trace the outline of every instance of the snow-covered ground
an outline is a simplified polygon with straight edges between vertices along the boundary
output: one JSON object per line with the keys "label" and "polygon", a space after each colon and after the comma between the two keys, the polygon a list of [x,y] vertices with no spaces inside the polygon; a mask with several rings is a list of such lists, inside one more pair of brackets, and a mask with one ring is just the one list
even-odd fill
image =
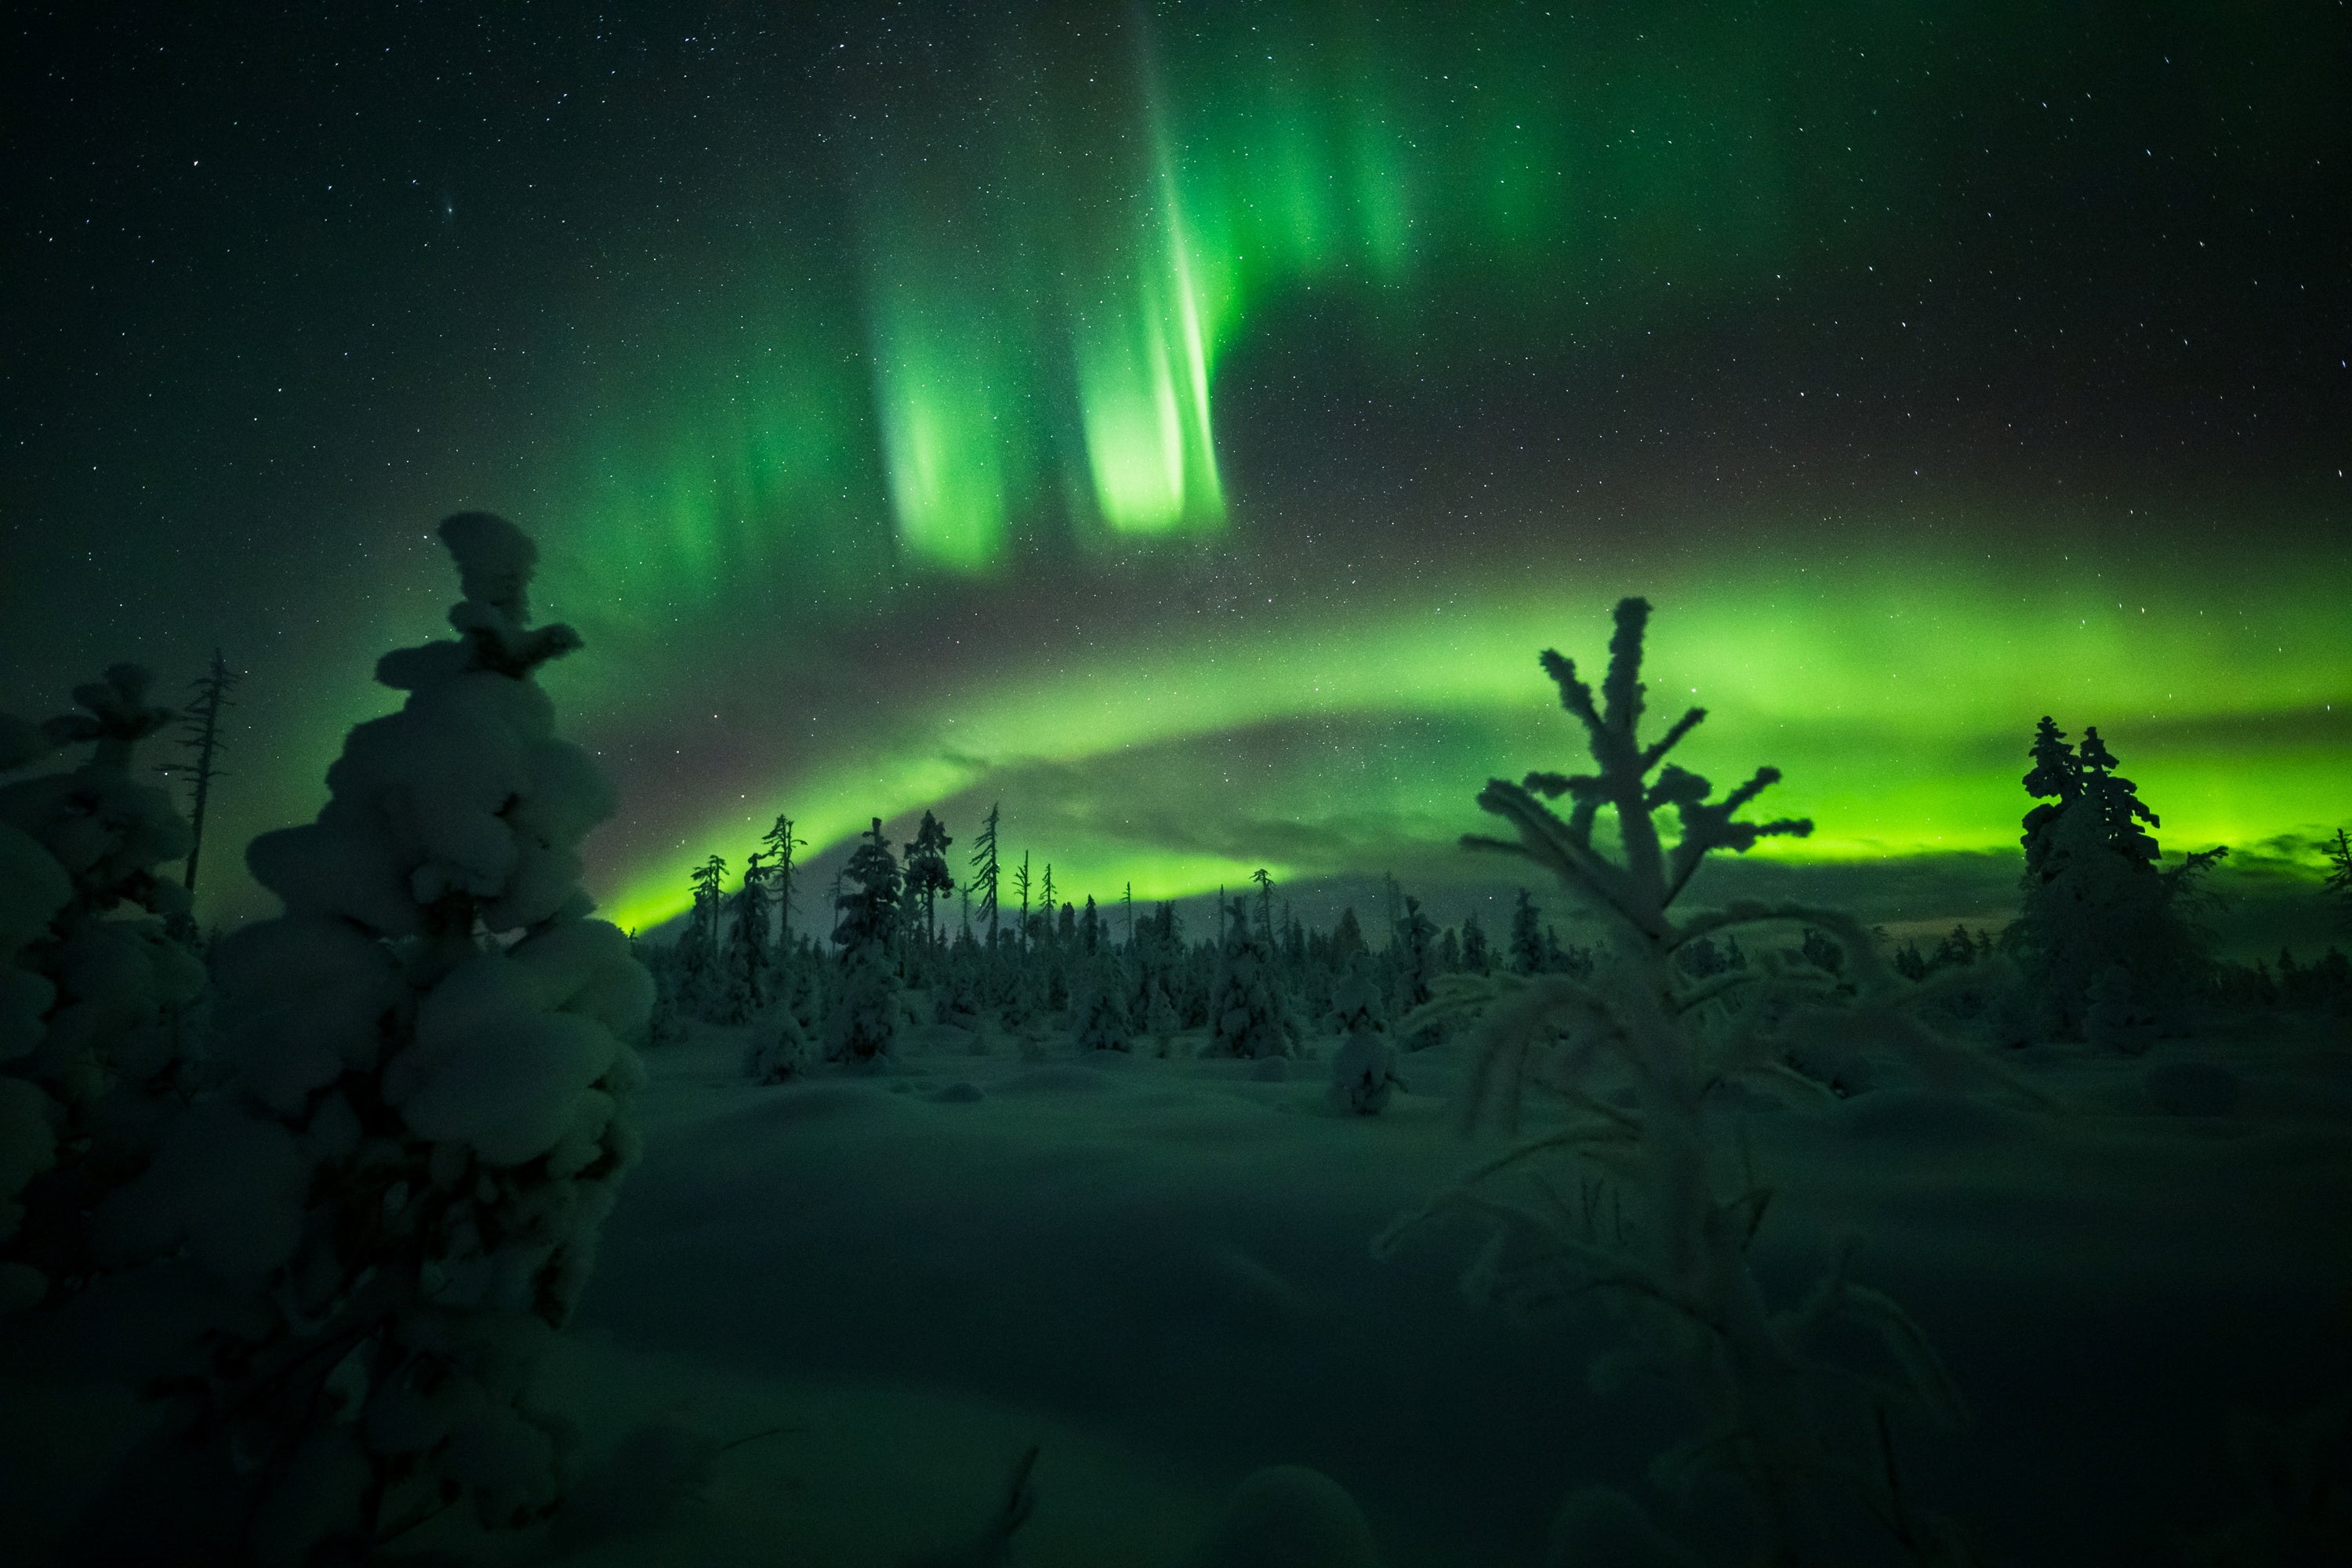
{"label": "snow-covered ground", "polygon": [[[549,1399],[578,1415],[591,1452],[649,1420],[730,1442],[663,1520],[622,1536],[600,1523],[489,1543],[504,1562],[879,1566],[978,1533],[1003,1502],[1013,1465],[1034,1443],[1037,1505],[1010,1560],[1034,1568],[1177,1568],[1246,1474],[1268,1464],[1313,1466],[1353,1494],[1390,1568],[1538,1563],[1551,1513],[1571,1486],[1605,1480],[1648,1498],[1642,1466],[1677,1433],[1675,1394],[1654,1384],[1595,1394],[1584,1367],[1615,1333],[1597,1310],[1517,1322],[1465,1300],[1458,1280],[1480,1237],[1466,1223],[1434,1224],[1379,1261],[1368,1241],[1483,1152],[1448,1131],[1453,1047],[1405,1058],[1409,1091],[1376,1118],[1329,1114],[1319,1062],[1267,1081],[1255,1063],[1120,1054],[1078,1058],[1055,1038],[1041,1062],[949,1027],[913,1030],[888,1068],[755,1088],[740,1072],[750,1031],[706,1029],[656,1053],[639,1110],[647,1148],[607,1226],[595,1280],[552,1368]],[[1914,1087],[1873,1090],[1814,1114],[1749,1109],[1759,1170],[1777,1192],[1758,1253],[1769,1287],[1799,1291],[1838,1235],[1859,1236],[1854,1274],[1907,1306],[1942,1352],[1974,1413],[1966,1434],[1906,1441],[1906,1476],[1918,1496],[1968,1522],[2000,1562],[2168,1562],[2178,1541],[2245,1511],[2255,1498],[2227,1460],[2226,1418],[2239,1405],[2286,1420],[2352,1386],[2352,1056],[2339,1031],[2301,1029],[2166,1043],[2138,1060],[2040,1047],[2007,1059],[2067,1109],[2053,1115]],[[2225,1064],[2240,1089],[2227,1115],[2166,1111],[2148,1074],[2191,1059]],[[625,1521],[641,1473],[588,1500]]]}

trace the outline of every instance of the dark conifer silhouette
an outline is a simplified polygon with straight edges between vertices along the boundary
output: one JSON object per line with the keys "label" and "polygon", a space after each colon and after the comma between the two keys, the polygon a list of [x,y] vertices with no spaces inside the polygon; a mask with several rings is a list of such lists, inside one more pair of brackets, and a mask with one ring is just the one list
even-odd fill
{"label": "dark conifer silhouette", "polygon": [[780,814],[762,840],[762,847],[769,858],[771,866],[770,884],[778,918],[778,952],[791,952],[790,921],[794,870],[794,851],[806,846],[806,841],[795,836],[793,821],[787,816]]}
{"label": "dark conifer silhouette", "polygon": [[189,753],[181,764],[166,764],[162,771],[186,773],[194,780],[190,814],[191,843],[184,868],[184,886],[192,896],[195,889],[212,784],[226,774],[217,763],[226,743],[221,732],[222,712],[235,705],[227,695],[244,676],[228,668],[223,651],[215,647],[207,673],[193,682],[193,695],[183,714],[181,733],[176,737]]}
{"label": "dark conifer silhouette", "polygon": [[827,1020],[827,1056],[835,1060],[869,1061],[888,1052],[897,1036],[898,987],[891,952],[902,890],[899,868],[877,816],[843,871],[849,889],[838,896],[836,937],[843,948],[840,994]]}
{"label": "dark conifer silhouette", "polygon": [[935,939],[935,900],[938,895],[954,890],[954,882],[949,871],[946,855],[953,841],[931,812],[926,810],[914,840],[908,845],[905,866],[906,891],[909,902],[918,898],[921,900],[924,936],[927,944]]}
{"label": "dark conifer silhouette", "polygon": [[734,917],[729,929],[726,956],[726,982],[721,1009],[727,1022],[740,1022],[758,1015],[771,999],[768,971],[771,959],[766,932],[770,881],[773,868],[762,865],[763,853],[756,850],[748,858],[741,887],[734,901]]}
{"label": "dark conifer silhouette", "polygon": [[[1392,1011],[1399,1016],[1427,1005],[1433,997],[1433,983],[1443,971],[1438,930],[1423,910],[1417,896],[1402,896],[1403,913],[1393,927],[1389,955],[1393,973],[1395,1002]],[[1438,1036],[1433,1032],[1419,1037],[1412,1043],[1419,1047],[1435,1043]]]}
{"label": "dark conifer silhouette", "polygon": [[723,858],[714,854],[690,874],[694,893],[693,919],[702,942],[709,948],[716,947],[727,862]]}
{"label": "dark conifer silhouette", "polygon": [[1352,905],[1343,909],[1329,940],[1328,963],[1335,974],[1347,973],[1357,956],[1368,953],[1369,950]]}
{"label": "dark conifer silhouette", "polygon": [[2339,922],[2352,930],[2352,838],[2347,838],[2347,829],[2339,826],[2333,841],[2326,846],[2325,851],[2330,868],[2323,885],[2324,890],[2337,900]]}
{"label": "dark conifer silhouette", "polygon": [[[2170,871],[2158,871],[2159,844],[2144,827],[2161,826],[2095,727],[2086,729],[2079,750],[2071,748],[2047,715],[2038,724],[2023,787],[2040,801],[2022,819],[2026,866],[2021,917],[2004,935],[2029,978],[2041,1029],[2070,1037],[2085,1034],[2126,1050],[2146,1049],[2159,1025],[2177,1016],[2205,972],[2202,934],[2188,916],[2200,878],[2228,852],[2222,847],[2193,853]],[[1956,960],[1962,945],[1974,950],[1963,930],[1937,955]]]}
{"label": "dark conifer silhouette", "polygon": [[998,834],[1001,805],[992,805],[975,840],[971,860],[974,874],[967,880],[967,888],[977,888],[981,897],[980,916],[988,930],[988,946],[992,952],[998,942],[998,894],[1000,877]]}
{"label": "dark conifer silhouette", "polygon": [[1014,870],[1014,884],[1019,901],[1019,936],[1024,949],[1028,946],[1031,937],[1029,910],[1031,887],[1030,853],[1024,850],[1021,863]]}
{"label": "dark conifer silhouette", "polygon": [[1528,889],[1520,888],[1513,911],[1507,961],[1512,973],[1528,976],[1545,969],[1543,937],[1538,910]]}
{"label": "dark conifer silhouette", "polygon": [[[1835,997],[1831,977],[1813,966],[1762,966],[1694,981],[1677,971],[1682,949],[1744,925],[1811,926],[1846,947],[1845,969],[1875,1004],[1896,985],[1859,922],[1835,911],[1753,902],[1680,919],[1670,909],[1711,850],[1746,851],[1765,836],[1809,834],[1810,821],[1738,822],[1735,815],[1780,775],[1768,766],[1717,802],[1707,781],[1663,759],[1706,715],[1693,708],[1654,742],[1641,740],[1643,643],[1650,605],[1630,598],[1619,603],[1601,700],[1558,652],[1542,654],[1565,709],[1583,725],[1596,772],[1489,781],[1478,803],[1517,830],[1512,840],[1466,836],[1465,846],[1520,855],[1549,868],[1612,929],[1609,971],[1593,984],[1566,974],[1448,977],[1442,1005],[1472,1007],[1481,1016],[1461,1100],[1465,1124],[1513,1126],[1530,1089],[1551,1088],[1566,1100],[1566,1122],[1487,1163],[1431,1207],[1501,1215],[1501,1231],[1473,1276],[1481,1290],[1524,1309],[1590,1292],[1613,1310],[1637,1341],[1639,1359],[1678,1382],[1701,1428],[1652,1470],[1691,1496],[1710,1471],[1745,1493],[1748,1561],[1781,1563],[1832,1559],[1815,1551],[1858,1508],[1906,1542],[1934,1539],[1938,1528],[1907,1495],[1885,1439],[1884,1408],[1905,1405],[1955,1422],[1959,1400],[1918,1330],[1891,1300],[1850,1283],[1840,1262],[1801,1301],[1776,1312],[1748,1256],[1767,1197],[1704,1102],[1727,1077],[1758,1087],[1789,1087],[1787,1017]],[[1634,1226],[1613,1237],[1581,1227],[1540,1168],[1571,1152],[1623,1186]],[[1884,1010],[1873,1021],[1888,1043],[1952,1058],[1908,1020]],[[1499,1191],[1504,1173],[1536,1170],[1536,1197],[1519,1204]],[[1595,816],[1606,805],[1617,818],[1617,854],[1593,843]],[[1675,811],[1681,832],[1669,848],[1655,820],[1662,807]],[[1849,1362],[1838,1348],[1874,1342],[1868,1363]],[[1543,803],[1564,795],[1574,804],[1564,818]],[[1375,1244],[1384,1253],[1416,1215]]]}

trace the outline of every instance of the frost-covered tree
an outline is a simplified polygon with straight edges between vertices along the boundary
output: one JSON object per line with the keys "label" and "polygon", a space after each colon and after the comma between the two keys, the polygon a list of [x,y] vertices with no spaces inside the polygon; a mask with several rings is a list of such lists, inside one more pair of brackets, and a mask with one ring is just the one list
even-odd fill
{"label": "frost-covered tree", "polygon": [[125,1460],[79,1528],[79,1552],[99,1561],[297,1565],[362,1562],[422,1518],[461,1505],[491,1528],[543,1518],[561,1495],[569,1426],[530,1403],[533,1369],[589,1277],[597,1230],[639,1145],[624,1105],[643,1074],[627,1039],[645,1025],[653,988],[618,929],[591,918],[576,847],[614,800],[587,753],[558,738],[537,668],[581,645],[570,626],[529,625],[532,542],[502,518],[467,512],[441,524],[464,594],[448,618],[459,636],[383,657],[376,679],[407,696],[401,710],[350,731],[316,822],[257,838],[247,864],[284,912],[234,932],[216,947],[217,1020],[231,1080],[179,1118],[148,1173],[110,1198],[96,1218],[100,1256],[197,1303],[206,1321],[177,1371],[157,1384],[167,1418]]}
{"label": "frost-covered tree", "polygon": [[837,939],[843,946],[835,994],[830,998],[826,1046],[827,1059],[868,1062],[887,1053],[895,1040],[898,1019],[898,984],[889,947],[898,919],[902,889],[899,868],[877,817],[844,870],[849,890],[837,897]]}
{"label": "frost-covered tree", "polygon": [[1461,929],[1460,970],[1465,973],[1479,975],[1488,974],[1492,967],[1491,950],[1482,925],[1473,910],[1465,915]]}
{"label": "frost-covered tree", "polygon": [[973,869],[966,886],[977,889],[981,898],[980,919],[987,925],[987,946],[993,952],[999,938],[998,892],[1001,875],[998,845],[998,828],[1002,805],[993,803],[980,833],[976,836],[971,861]]}
{"label": "frost-covered tree", "polygon": [[1238,899],[1226,907],[1226,934],[1221,947],[1208,1005],[1211,1036],[1204,1051],[1209,1055],[1257,1058],[1295,1055],[1298,1032],[1280,989],[1271,952],[1258,926]]}
{"label": "frost-covered tree", "polygon": [[1335,973],[1345,973],[1352,967],[1354,959],[1369,951],[1362,931],[1352,906],[1344,908],[1332,931],[1328,946],[1328,962]]}
{"label": "frost-covered tree", "polygon": [[761,841],[772,868],[771,889],[777,914],[777,950],[780,959],[789,957],[792,952],[791,921],[796,850],[806,847],[806,840],[796,836],[793,820],[787,816],[779,814]]}
{"label": "frost-covered tree", "polygon": [[1510,972],[1524,976],[1543,973],[1546,968],[1543,931],[1538,910],[1528,889],[1521,887],[1517,891],[1512,917],[1507,957]]}
{"label": "frost-covered tree", "polygon": [[174,933],[186,928],[187,892],[159,868],[188,852],[193,837],[165,792],[136,777],[136,749],[178,717],[145,700],[150,676],[139,667],[120,664],[73,693],[83,712],[54,718],[38,727],[0,715],[0,773],[26,767],[58,745],[92,748],[81,765],[0,784],[0,1318],[94,1272],[88,1214],[148,1163],[165,1121],[197,1086],[198,1066],[184,1017],[205,985],[205,969]]}
{"label": "frost-covered tree", "polygon": [[684,1014],[704,1015],[715,1009],[725,985],[721,934],[725,900],[723,888],[727,861],[714,854],[690,872],[691,906],[687,926],[676,945],[675,1001]]}
{"label": "frost-covered tree", "polygon": [[790,1007],[778,1009],[774,1017],[762,1024],[763,1034],[746,1050],[744,1071],[753,1082],[770,1086],[803,1077],[815,1057],[810,1037]]}
{"label": "frost-covered tree", "polygon": [[[1402,897],[1402,912],[1394,923],[1387,953],[1392,1016],[1402,1017],[1427,1005],[1433,998],[1435,982],[1444,973],[1439,931],[1425,912],[1416,896]],[[1421,1048],[1438,1043],[1443,1032],[1433,1026],[1407,1036],[1409,1048]]]}
{"label": "frost-covered tree", "polygon": [[[1465,1208],[1499,1226],[1471,1279],[1479,1293],[1525,1309],[1588,1291],[1617,1313],[1632,1342],[1611,1368],[1650,1370],[1680,1385],[1700,1424],[1690,1441],[1657,1460],[1653,1475],[1685,1490],[1706,1477],[1728,1480],[1743,1510],[1711,1493],[1717,1513],[1751,1537],[1748,1560],[1780,1564],[1835,1560],[1859,1520],[1874,1518],[1923,1557],[1956,1560],[1957,1545],[1894,1479],[1888,1413],[1912,1410],[1948,1423],[1959,1417],[1959,1401],[1918,1330],[1888,1299],[1849,1280],[1841,1260],[1801,1300],[1775,1310],[1748,1256],[1766,1203],[1738,1136],[1706,1109],[1711,1089],[1727,1079],[1817,1105],[1830,1095],[1793,1078],[1785,1062],[1804,1031],[1833,1023],[1955,1067],[1972,1058],[1940,1046],[1895,1004],[1927,988],[1902,985],[1880,963],[1869,933],[1839,911],[1752,902],[1679,919],[1672,910],[1709,852],[1811,832],[1810,821],[1740,822],[1737,814],[1780,776],[1768,767],[1717,801],[1707,781],[1664,759],[1706,715],[1693,708],[1656,740],[1643,740],[1641,663],[1649,605],[1629,598],[1617,605],[1607,674],[1597,695],[1558,652],[1541,656],[1567,711],[1583,726],[1595,772],[1489,781],[1478,803],[1517,830],[1513,839],[1466,837],[1465,846],[1520,855],[1550,870],[1607,925],[1611,954],[1591,975],[1447,977],[1433,1009],[1478,1019],[1461,1101],[1463,1126],[1511,1130],[1530,1090],[1549,1089],[1565,1103],[1566,1122],[1501,1154],[1382,1237],[1382,1251],[1427,1213]],[[1856,998],[1842,1003],[1830,974],[1774,952],[1768,962],[1694,980],[1675,961],[1696,941],[1755,925],[1814,927],[1842,942]],[[1624,1233],[1580,1225],[1547,1167],[1571,1161],[1623,1193]],[[1830,1347],[1875,1340],[1879,1352],[1865,1363],[1833,1358]],[[1616,854],[1595,843],[1594,822],[1604,808],[1615,816]],[[1670,847],[1657,818],[1669,810],[1679,821]],[[1572,803],[1564,817],[1545,803],[1564,795]]]}
{"label": "frost-covered tree", "polygon": [[1334,1109],[1347,1114],[1370,1115],[1381,1112],[1402,1080],[1397,1074],[1398,1053],[1383,1025],[1381,987],[1368,959],[1358,958],[1334,987],[1334,1010],[1342,1039],[1333,1059],[1328,1099]]}
{"label": "frost-covered tree", "polygon": [[975,1031],[981,1026],[984,1007],[978,946],[968,928],[959,938],[945,970],[933,989],[934,1019],[937,1023]]}
{"label": "frost-covered tree", "polygon": [[772,996],[771,971],[772,963],[767,937],[770,868],[762,865],[763,852],[755,850],[747,860],[740,889],[732,901],[732,915],[728,926],[719,1009],[723,1022],[739,1023],[750,1020],[765,1008]]}
{"label": "frost-covered tree", "polygon": [[905,896],[910,908],[919,899],[922,911],[922,928],[926,943],[932,940],[935,925],[935,900],[939,895],[953,891],[955,885],[945,857],[953,841],[931,812],[926,811],[914,839],[908,847],[905,867]]}
{"label": "frost-covered tree", "polygon": [[1173,1036],[1181,1030],[1181,1019],[1161,980],[1155,975],[1145,987],[1143,1009],[1144,1027],[1153,1039],[1157,1054],[1164,1058],[1169,1054]]}
{"label": "frost-covered tree", "polygon": [[1082,959],[1072,989],[1071,1020],[1074,1044],[1080,1052],[1098,1050],[1132,1051],[1132,1027],[1125,999],[1125,984],[1116,964],[1108,959]]}
{"label": "frost-covered tree", "polygon": [[2160,826],[2094,727],[2086,730],[2079,751],[2070,749],[2050,717],[2042,718],[2032,747],[2034,766],[2022,781],[2029,793],[2043,798],[2024,817],[2025,871],[2021,918],[2003,934],[2023,969],[2047,1029],[2068,1035],[2094,1029],[2104,1041],[2128,1049],[2145,1048],[2158,1024],[2177,1014],[2206,971],[2203,935],[2189,915],[2201,878],[2227,852],[2221,847],[2189,854],[2177,868],[2158,870],[2159,847],[2143,826]]}
{"label": "frost-covered tree", "polygon": [[1269,870],[1262,867],[1252,871],[1251,879],[1258,888],[1258,927],[1260,936],[1270,952],[1277,946],[1273,910],[1273,891],[1275,884]]}

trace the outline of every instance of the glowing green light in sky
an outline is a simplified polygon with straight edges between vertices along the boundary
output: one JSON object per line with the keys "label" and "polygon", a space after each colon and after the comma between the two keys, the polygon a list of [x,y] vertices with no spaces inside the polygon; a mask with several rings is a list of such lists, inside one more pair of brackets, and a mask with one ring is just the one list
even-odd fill
{"label": "glowing green light in sky", "polygon": [[891,498],[901,546],[919,560],[969,572],[982,570],[1001,557],[1006,540],[1008,496],[1002,446],[1007,432],[1001,392],[992,385],[981,345],[975,338],[895,301],[879,306],[877,400]]}
{"label": "glowing green light in sky", "polygon": [[1213,444],[1210,401],[1211,360],[1202,306],[1189,256],[1190,244],[1163,159],[1156,231],[1139,240],[1134,276],[1102,297],[1078,327],[1076,352],[1080,402],[1095,500],[1106,522],[1121,533],[1160,533],[1221,517],[1223,506]]}
{"label": "glowing green light in sky", "polygon": [[[1619,594],[1655,601],[1650,673],[1661,723],[1691,700],[1712,711],[1681,759],[1727,786],[1763,762],[1785,770],[1766,810],[1818,818],[1817,836],[1759,852],[1818,860],[2013,847],[2025,740],[2041,713],[2108,735],[2177,846],[2255,840],[2325,824],[2352,794],[2345,566],[2268,553],[2036,554],[2030,497],[1906,489],[1955,512],[1932,537],[1902,508],[1836,540],[1767,517],[1727,549],[1727,519],[1601,506],[1468,532],[1430,512],[1312,520],[1318,542],[1388,542],[1411,563],[1231,615],[1162,602],[1148,566],[1250,571],[1252,485],[1219,411],[1294,398],[1310,440],[1314,401],[1354,393],[1251,381],[1252,353],[1315,352],[1328,331],[1391,404],[1435,406],[1425,382],[1515,397],[1550,370],[1765,318],[1799,292],[1901,273],[1935,286],[1984,208],[1943,210],[1986,143],[1948,128],[2017,94],[2014,68],[2041,46],[2002,13],[1937,19],[1857,0],[1789,24],[1768,6],[1396,7],[1374,24],[1351,6],[1087,8],[1084,26],[995,27],[950,69],[909,44],[774,190],[643,270],[626,300],[583,284],[557,343],[563,364],[477,496],[540,534],[548,613],[577,622],[590,647],[550,673],[565,725],[633,780],[624,816],[591,842],[592,875],[625,924],[648,925],[680,908],[685,869],[713,851],[737,864],[780,810],[821,850],[881,816],[1003,797],[1007,834],[1083,889],[1193,894],[1265,865],[1286,877],[1373,868],[1482,825],[1470,801],[1486,775],[1580,764],[1575,733],[1533,661],[1544,646],[1598,661]],[[448,585],[435,557],[347,671],[436,628]],[[322,769],[341,722],[385,697],[362,686],[294,724]],[[873,676],[825,659],[849,643],[906,657]],[[1493,567],[1522,536],[1558,549]],[[990,618],[1000,594],[1030,619]]]}
{"label": "glowing green light in sky", "polygon": [[[2050,711],[2071,734],[2096,723],[2165,820],[2167,851],[2315,828],[2352,789],[2352,652],[2339,633],[2342,581],[2284,602],[2250,591],[2257,565],[2220,558],[2161,574],[2122,562],[1990,560],[1982,551],[1850,557],[1835,567],[1800,565],[1780,542],[1721,554],[1707,572],[1666,565],[1477,571],[1265,612],[1191,633],[1138,635],[1073,664],[1062,653],[930,696],[879,731],[867,727],[786,779],[759,781],[759,809],[700,820],[693,844],[741,842],[767,800],[791,801],[820,846],[886,818],[958,796],[1006,796],[1006,842],[1033,844],[1082,892],[1134,882],[1139,897],[1199,893],[1265,863],[1286,877],[1351,871],[1481,826],[1471,798],[1487,775],[1583,765],[1580,736],[1536,665],[1537,650],[1556,646],[1598,677],[1614,598],[1645,588],[1655,601],[1647,668],[1652,729],[1696,704],[1711,715],[1676,756],[1726,788],[1769,762],[1787,775],[1761,809],[1817,819],[1812,838],[1773,842],[1768,854],[1810,862],[2013,848],[2026,801],[2018,784],[2034,719]],[[684,860],[673,853],[625,883],[623,922],[649,924],[680,909]]]}

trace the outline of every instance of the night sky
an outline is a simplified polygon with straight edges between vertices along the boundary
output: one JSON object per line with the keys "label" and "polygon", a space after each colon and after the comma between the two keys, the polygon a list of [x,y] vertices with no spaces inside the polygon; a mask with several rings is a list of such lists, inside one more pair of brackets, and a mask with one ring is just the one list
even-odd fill
{"label": "night sky", "polygon": [[1727,784],[1768,761],[1788,774],[1763,806],[1821,826],[1758,852],[1793,868],[1865,868],[1933,916],[2011,880],[2032,721],[2098,725],[2179,849],[2227,842],[2238,876],[2291,861],[2352,809],[2352,18],[2329,5],[1422,5],[339,6],[18,6],[6,25],[5,278],[0,278],[0,704],[38,717],[108,662],[142,660],[176,691],[218,644],[247,672],[201,898],[208,920],[265,910],[234,853],[251,834],[311,815],[344,728],[396,700],[368,676],[380,653],[436,635],[456,582],[430,531],[460,508],[505,512],[541,542],[541,612],[576,624],[589,646],[549,673],[564,731],[602,756],[624,805],[590,842],[590,883],[624,926],[676,913],[704,856],[740,858],[783,811],[820,849],[932,806],[960,839],[1001,799],[1005,837],[1079,895],[1191,896],[1267,867],[1291,888],[1491,877],[1452,849],[1484,778],[1582,762],[1534,655],[1548,645],[1597,664],[1617,596],[1651,597],[1653,708],[1709,707],[1684,761]]}

